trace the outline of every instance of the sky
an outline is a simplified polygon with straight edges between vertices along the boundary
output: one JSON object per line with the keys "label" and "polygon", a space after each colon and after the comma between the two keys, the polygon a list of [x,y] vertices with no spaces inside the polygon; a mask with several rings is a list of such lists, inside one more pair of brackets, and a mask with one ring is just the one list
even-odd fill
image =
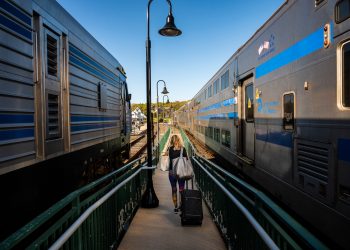
{"label": "sky", "polygon": [[[182,31],[182,35],[177,37],[163,37],[158,34],[158,30],[164,26],[169,8],[166,0],[154,0],[151,5],[150,14],[150,30],[151,50],[152,102],[156,102],[156,84],[158,80],[165,80],[171,102],[176,101],[190,100],[210,79],[231,56],[242,45],[251,37],[282,4],[286,0],[251,0],[247,1],[241,0],[172,0],[173,12],[176,26]],[[148,0],[56,0],[61,5],[119,61],[126,71],[129,91],[132,95],[131,103],[146,103],[146,51],[145,47],[146,35],[146,13]],[[159,101],[162,102],[162,95],[163,83],[159,81]]]}

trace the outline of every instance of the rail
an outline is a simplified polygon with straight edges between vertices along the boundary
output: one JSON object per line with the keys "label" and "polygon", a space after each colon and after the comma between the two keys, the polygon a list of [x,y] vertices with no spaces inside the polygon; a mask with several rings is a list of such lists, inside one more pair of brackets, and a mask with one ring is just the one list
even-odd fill
{"label": "rail", "polygon": [[[116,248],[128,227],[130,222],[135,214],[142,196],[145,190],[147,182],[147,170],[152,168],[145,167],[145,157],[134,160],[121,168],[75,191],[70,194],[16,232],[0,243],[0,250],[11,249],[47,249],[51,247],[55,249],[62,247],[66,249],[103,249]],[[170,128],[165,134],[160,142],[159,146],[163,148],[170,134]],[[152,161],[157,161],[154,157]]]}
{"label": "rail", "polygon": [[229,248],[246,249],[274,249],[276,245],[279,249],[327,249],[326,246],[264,194],[245,182],[211,162],[197,155],[195,149],[182,129],[179,129],[187,151],[191,155],[197,184],[202,193],[203,197],[211,212],[217,225],[226,241]]}
{"label": "rail", "polygon": [[[73,192],[12,235],[0,244],[0,249],[47,249],[83,214],[93,205],[117,186],[119,186],[124,183],[108,201],[100,205],[98,210],[94,211],[92,215],[84,223],[65,245],[70,249],[84,249],[93,248],[106,249],[118,243],[135,212],[139,201],[145,189],[147,180],[147,175],[145,171],[138,172],[139,169],[143,169],[142,163],[142,157],[109,174]],[[137,177],[125,184],[124,180],[136,173],[138,173]]]}
{"label": "rail", "polygon": [[155,148],[153,152],[156,152],[156,158],[155,156],[156,162],[153,164],[157,165],[159,161],[160,157],[160,152],[162,152],[168,140],[171,130],[171,128],[168,128],[166,132],[164,134],[160,140],[158,145]]}
{"label": "rail", "polygon": [[[57,240],[49,249],[50,250],[57,250],[59,249],[66,244],[77,231],[89,218],[97,209],[107,201],[129,182],[143,170],[155,169],[155,166],[150,168],[145,166],[143,166],[130,176],[115,187],[93,204],[74,222]],[[89,244],[82,244],[79,249],[81,249],[81,246],[85,247],[92,246]],[[109,219],[108,221],[102,221],[102,223],[110,223]],[[100,219],[95,222],[101,223]],[[100,245],[96,246],[100,247]],[[114,245],[110,245],[110,247],[112,246]],[[101,248],[104,249],[106,248]]]}

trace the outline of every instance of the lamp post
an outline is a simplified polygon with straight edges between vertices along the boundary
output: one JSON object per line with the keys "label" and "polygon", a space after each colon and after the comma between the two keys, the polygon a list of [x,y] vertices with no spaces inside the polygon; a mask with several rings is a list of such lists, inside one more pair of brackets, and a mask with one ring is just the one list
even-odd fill
{"label": "lamp post", "polygon": [[164,97],[166,96],[167,98],[167,103],[166,101],[167,105],[169,103],[169,99],[168,95],[167,95],[163,95],[163,115],[162,113],[163,119],[163,125],[164,123],[164,117],[165,119],[164,115],[165,111],[164,101]]}
{"label": "lamp post", "polygon": [[[147,27],[146,50],[146,82],[147,104],[147,166],[152,168],[152,143],[151,136],[152,138],[151,129],[152,124],[151,117],[151,56],[150,52],[151,44],[149,33],[150,19],[149,13],[151,4],[154,0],[148,0],[147,13]],[[159,201],[155,193],[153,186],[152,174],[152,170],[150,168],[148,171],[148,178],[147,187],[142,199],[141,203],[142,207],[151,208],[157,207],[159,205]],[[159,30],[159,34],[165,36],[179,36],[182,32],[175,26],[174,22],[174,18],[172,14],[172,6],[170,0],[166,0],[169,6],[169,13],[167,17],[165,26]]]}
{"label": "lamp post", "polygon": [[[159,129],[160,131],[159,126],[159,103],[158,88],[158,84],[159,82],[163,82],[164,83],[164,87],[162,92],[160,92],[164,95],[169,93],[166,87],[166,84],[164,80],[158,80],[157,83],[157,139],[158,137],[157,142],[159,145]],[[159,151],[158,149],[158,153],[159,155]]]}

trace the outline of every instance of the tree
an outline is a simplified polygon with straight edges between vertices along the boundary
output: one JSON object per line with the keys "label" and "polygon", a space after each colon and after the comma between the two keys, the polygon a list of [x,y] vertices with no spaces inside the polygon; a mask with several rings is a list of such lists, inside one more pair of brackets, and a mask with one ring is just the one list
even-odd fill
{"label": "tree", "polygon": [[[175,111],[182,107],[182,106],[188,102],[189,101],[173,101],[175,102],[164,103],[164,109],[166,110],[172,108],[173,111]],[[136,109],[138,106],[142,113],[147,114],[147,107],[146,103],[142,103],[136,104],[138,103],[132,103],[131,105],[131,109],[132,111]],[[156,103],[152,103],[152,107],[156,108]],[[159,106],[162,107],[163,105],[162,101],[161,103],[160,101]]]}

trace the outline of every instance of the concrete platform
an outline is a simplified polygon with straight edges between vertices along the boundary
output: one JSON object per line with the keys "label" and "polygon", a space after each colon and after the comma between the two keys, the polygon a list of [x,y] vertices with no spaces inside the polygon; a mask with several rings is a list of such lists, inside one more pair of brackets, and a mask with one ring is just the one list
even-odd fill
{"label": "concrete platform", "polygon": [[203,201],[203,207],[204,217],[202,226],[181,226],[179,214],[173,213],[173,204],[171,198],[171,187],[168,178],[168,173],[157,169],[153,177],[154,187],[160,204],[158,208],[148,209],[140,208],[136,214],[127,232],[118,249],[127,250],[141,249],[150,250],[167,249],[194,250],[216,249],[214,250],[227,249]]}

